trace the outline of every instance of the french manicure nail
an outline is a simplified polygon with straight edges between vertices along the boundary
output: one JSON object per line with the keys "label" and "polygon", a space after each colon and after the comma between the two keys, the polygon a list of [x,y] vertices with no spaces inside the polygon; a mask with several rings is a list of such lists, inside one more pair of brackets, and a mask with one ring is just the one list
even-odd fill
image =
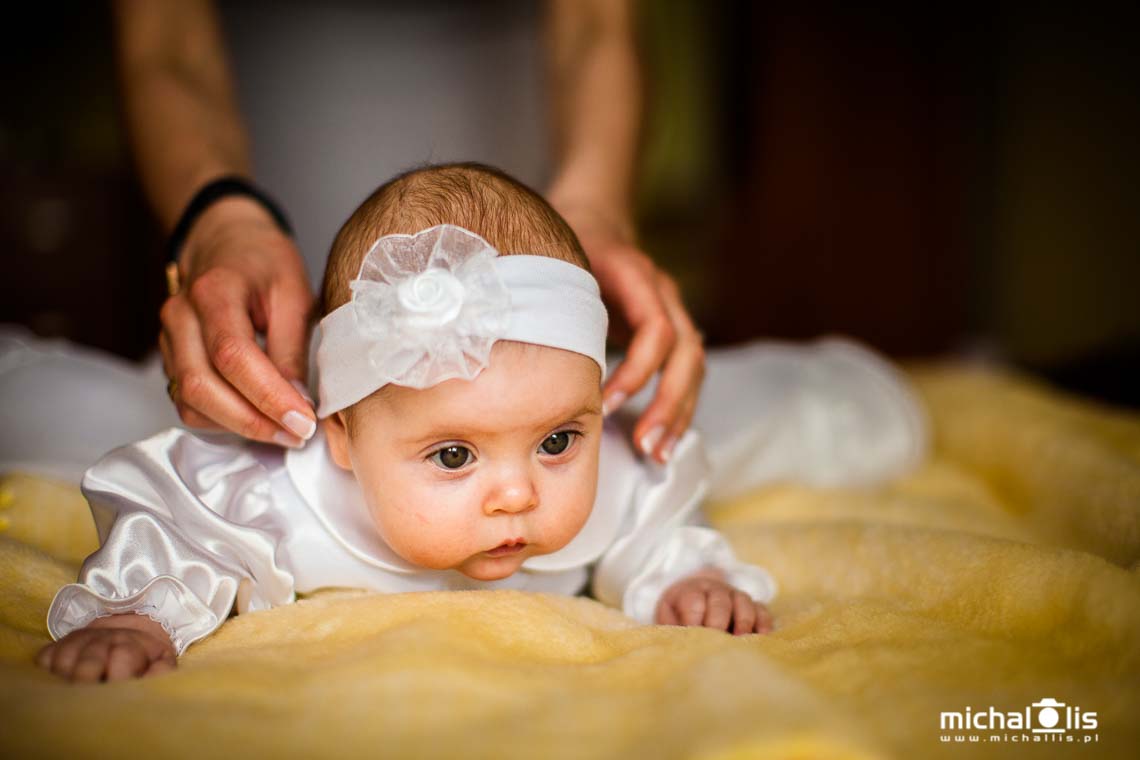
{"label": "french manicure nail", "polygon": [[627,394],[621,390],[612,392],[603,402],[603,406],[602,410],[603,416],[607,416],[618,409],[624,402],[627,398]]}
{"label": "french manicure nail", "polygon": [[663,463],[667,462],[671,456],[678,439],[676,435],[671,435],[666,438],[661,450],[661,459]]}
{"label": "french manicure nail", "polygon": [[276,431],[273,436],[273,441],[279,445],[291,448],[299,448],[303,445],[303,441],[296,437],[288,434],[283,431]]}
{"label": "french manicure nail", "polygon": [[314,401],[307,386],[298,379],[294,379],[290,381],[290,383],[310,405],[314,405]]}
{"label": "french manicure nail", "polygon": [[658,425],[645,434],[640,441],[639,444],[643,452],[648,455],[651,454],[664,433],[664,425]]}
{"label": "french manicure nail", "polygon": [[316,422],[296,411],[290,410],[282,417],[282,423],[285,427],[303,440],[307,440],[312,437],[316,429]]}

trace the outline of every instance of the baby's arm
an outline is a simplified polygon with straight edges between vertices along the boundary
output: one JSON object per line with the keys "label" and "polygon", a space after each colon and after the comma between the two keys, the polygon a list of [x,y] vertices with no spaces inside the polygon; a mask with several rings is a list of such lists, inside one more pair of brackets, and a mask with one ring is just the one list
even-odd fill
{"label": "baby's arm", "polygon": [[661,595],[656,608],[655,619],[656,624],[690,626],[702,626],[730,632],[734,635],[771,632],[772,620],[767,607],[725,581],[725,574],[720,568],[707,566],[668,587]]}
{"label": "baby's arm", "polygon": [[114,681],[166,672],[176,668],[176,655],[173,643],[162,625],[144,614],[128,613],[96,618],[82,628],[74,630],[61,639],[46,646],[37,653],[36,664],[72,682]]}
{"label": "baby's arm", "polygon": [[609,422],[603,442],[603,465],[599,474],[599,493],[623,513],[623,525],[597,562],[590,585],[594,598],[621,611],[644,625],[663,624],[702,625],[733,633],[767,632],[773,628],[766,606],[777,594],[777,581],[764,569],[738,559],[726,538],[713,529],[699,508],[707,488],[709,468],[697,431],[689,430],[681,439],[667,468],[653,468],[635,459],[623,440],[614,445]]}
{"label": "baby's arm", "polygon": [[[90,504],[102,546],[84,561],[76,581],[59,588],[47,612],[47,630],[57,643],[44,648],[37,657],[39,665],[71,680],[110,680],[148,674],[170,668],[187,647],[214,632],[228,618],[243,582],[262,607],[293,601],[292,574],[274,559],[281,531],[275,509],[265,509],[270,477],[267,469],[248,447],[218,443],[175,428],[110,452],[86,472],[80,487]],[[243,516],[259,510],[271,516],[255,527]]]}

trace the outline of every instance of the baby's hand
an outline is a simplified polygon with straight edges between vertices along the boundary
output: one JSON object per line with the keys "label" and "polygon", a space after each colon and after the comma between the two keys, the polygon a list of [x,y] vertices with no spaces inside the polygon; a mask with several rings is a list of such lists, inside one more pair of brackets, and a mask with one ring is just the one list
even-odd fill
{"label": "baby's hand", "polygon": [[73,631],[61,639],[42,648],[36,655],[36,664],[73,682],[92,682],[121,680],[138,676],[145,676],[173,670],[176,666],[175,649],[168,635],[159,623],[142,614],[128,613],[97,618],[83,628]]}
{"label": "baby's hand", "polygon": [[729,631],[735,635],[770,632],[772,627],[771,617],[765,605],[755,601],[747,594],[726,583],[722,572],[714,568],[707,568],[673,584],[663,592],[656,609],[656,623],[669,625],[700,626]]}

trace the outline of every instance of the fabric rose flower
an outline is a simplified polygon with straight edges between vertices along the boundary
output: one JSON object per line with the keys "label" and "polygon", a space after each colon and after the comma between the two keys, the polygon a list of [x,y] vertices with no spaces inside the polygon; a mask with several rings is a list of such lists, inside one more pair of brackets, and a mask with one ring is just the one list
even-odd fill
{"label": "fabric rose flower", "polygon": [[441,269],[426,271],[401,282],[397,287],[398,299],[404,310],[404,319],[409,326],[425,329],[439,327],[449,323],[457,317],[463,307],[465,287],[451,272]]}
{"label": "fabric rose flower", "polygon": [[368,352],[372,365],[384,381],[421,389],[450,378],[472,379],[488,364],[493,343],[505,332],[510,316],[510,295],[491,263],[499,253],[479,236],[453,225],[440,225],[413,235],[389,235],[381,238],[365,257],[359,277],[351,282],[353,308],[359,330],[373,342]]}

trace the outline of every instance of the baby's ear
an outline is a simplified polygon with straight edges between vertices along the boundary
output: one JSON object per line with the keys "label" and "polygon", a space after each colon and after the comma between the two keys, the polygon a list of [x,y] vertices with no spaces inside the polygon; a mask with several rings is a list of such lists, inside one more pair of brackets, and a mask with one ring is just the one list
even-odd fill
{"label": "baby's ear", "polygon": [[321,421],[325,431],[330,453],[335,463],[344,470],[351,472],[352,468],[348,450],[348,436],[342,413],[338,411]]}

